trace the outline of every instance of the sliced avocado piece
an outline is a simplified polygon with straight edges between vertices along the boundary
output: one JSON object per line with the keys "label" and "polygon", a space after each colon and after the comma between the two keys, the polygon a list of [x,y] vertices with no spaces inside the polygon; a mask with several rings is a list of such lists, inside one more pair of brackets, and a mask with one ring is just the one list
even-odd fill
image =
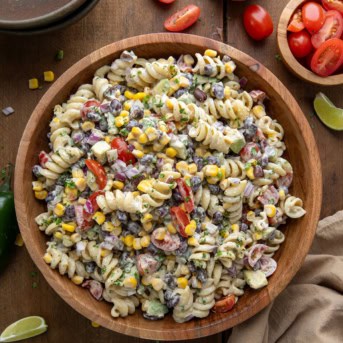
{"label": "sliced avocado piece", "polygon": [[243,147],[245,146],[246,142],[244,137],[242,133],[240,133],[237,129],[236,131],[235,129],[231,131],[230,136],[231,143],[230,148],[234,153],[238,154]]}
{"label": "sliced avocado piece", "polygon": [[251,270],[244,270],[243,273],[244,273],[244,277],[247,283],[250,287],[254,289],[258,289],[268,285],[268,281],[265,274],[260,270],[255,271]]}

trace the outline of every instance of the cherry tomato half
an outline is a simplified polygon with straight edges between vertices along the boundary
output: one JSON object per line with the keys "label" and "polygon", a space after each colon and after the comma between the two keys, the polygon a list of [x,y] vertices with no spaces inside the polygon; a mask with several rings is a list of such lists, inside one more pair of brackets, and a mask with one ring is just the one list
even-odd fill
{"label": "cherry tomato half", "polygon": [[193,193],[191,187],[187,185],[184,179],[180,178],[176,180],[178,187],[178,189],[184,201],[184,205],[187,212],[189,213],[193,211],[194,209],[194,198]]}
{"label": "cherry tomato half", "polygon": [[170,210],[170,212],[173,222],[181,236],[186,238],[188,237],[186,233],[185,232],[185,228],[190,222],[189,218],[185,211],[184,211],[179,207],[172,207]]}
{"label": "cherry tomato half", "polygon": [[113,149],[117,149],[118,156],[118,160],[119,159],[127,164],[133,164],[136,162],[136,158],[135,157],[128,148],[128,146],[124,139],[120,137],[116,137],[118,138],[114,138],[111,143],[111,148]]}
{"label": "cherry tomato half", "polygon": [[302,11],[299,7],[294,13],[289,24],[287,28],[288,31],[293,32],[298,32],[304,29],[305,27],[305,26],[302,19]]}
{"label": "cherry tomato half", "polygon": [[328,10],[336,10],[340,12],[343,16],[343,1],[341,0],[322,0],[322,3],[325,9]]}
{"label": "cherry tomato half", "polygon": [[302,16],[305,27],[308,31],[312,34],[320,30],[320,29],[323,25],[325,20],[325,13],[323,7],[319,4],[315,2],[307,2],[302,8]]}
{"label": "cherry tomato half", "polygon": [[87,114],[96,108],[100,106],[100,102],[97,100],[87,100],[83,105],[81,109],[81,116],[84,121],[87,117]]}
{"label": "cherry tomato half", "polygon": [[103,166],[98,162],[94,160],[90,159],[86,159],[85,163],[89,170],[95,175],[97,183],[100,189],[102,189],[106,186],[107,182],[107,178],[105,170]]}
{"label": "cherry tomato half", "polygon": [[326,18],[324,24],[320,30],[311,37],[311,40],[312,44],[316,49],[325,41],[332,38],[340,38],[342,33],[343,33],[343,20],[342,16],[339,12],[334,10],[331,10],[326,13]]}
{"label": "cherry tomato half", "polygon": [[231,294],[230,294],[224,298],[217,301],[216,301],[214,306],[212,309],[213,312],[218,313],[223,313],[227,312],[233,308],[235,304],[235,295]]}
{"label": "cherry tomato half", "polygon": [[93,213],[89,213],[84,210],[83,211],[83,222],[81,226],[82,231],[83,230],[87,230],[87,229],[92,227],[93,222],[92,215],[97,211],[99,207],[96,201],[97,196],[101,195],[105,195],[103,191],[96,191],[89,196],[88,201],[90,201],[92,205],[93,211]]}
{"label": "cherry tomato half", "polygon": [[175,32],[182,31],[187,28],[194,24],[198,19],[200,15],[200,9],[198,6],[191,4],[180,10],[168,18],[166,20],[164,23],[164,27],[169,31]]}
{"label": "cherry tomato half", "polygon": [[312,71],[320,76],[328,76],[332,74],[342,66],[343,62],[343,41],[337,38],[332,38],[323,43],[316,51],[313,56],[311,62],[311,67]]}
{"label": "cherry tomato half", "polygon": [[258,5],[251,5],[245,8],[243,17],[243,21],[245,29],[249,35],[251,37],[256,40],[261,40],[266,38],[272,34],[273,30],[273,24],[272,19],[270,15],[262,6]]}
{"label": "cherry tomato half", "polygon": [[306,56],[311,53],[312,49],[311,37],[310,35],[307,31],[303,30],[303,31],[292,33],[288,36],[288,43],[291,51],[296,58],[302,58]]}
{"label": "cherry tomato half", "polygon": [[157,0],[160,2],[165,4],[169,4],[174,2],[176,0]]}

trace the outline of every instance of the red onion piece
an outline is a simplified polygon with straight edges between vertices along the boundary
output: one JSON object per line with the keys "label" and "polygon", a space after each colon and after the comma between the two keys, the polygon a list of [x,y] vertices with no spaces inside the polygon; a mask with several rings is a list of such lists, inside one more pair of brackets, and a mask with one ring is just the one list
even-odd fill
{"label": "red onion piece", "polygon": [[91,201],[87,200],[83,208],[84,209],[86,213],[91,214],[94,212],[94,209],[92,204]]}
{"label": "red onion piece", "polygon": [[248,261],[250,266],[253,268],[263,255],[264,251],[269,247],[263,244],[255,244],[250,250],[248,254]]}
{"label": "red onion piece", "polygon": [[249,80],[245,77],[242,77],[239,81],[239,83],[241,87],[242,88],[243,88],[247,85],[248,81]]}
{"label": "red onion piece", "polygon": [[95,280],[88,280],[84,282],[83,281],[82,287],[89,289],[89,290],[93,297],[97,300],[101,300],[103,291],[103,287],[101,283]]}
{"label": "red onion piece", "polygon": [[84,220],[83,210],[83,206],[81,205],[75,205],[74,208],[75,206],[75,211],[76,221],[79,227],[80,226],[81,226]]}
{"label": "red onion piece", "polygon": [[243,194],[245,197],[249,197],[251,195],[255,188],[253,184],[249,181],[246,186]]}
{"label": "red onion piece", "polygon": [[272,275],[275,271],[277,267],[277,262],[272,258],[266,256],[262,256],[260,260],[259,259],[260,265],[260,270],[265,273],[266,277],[268,277]]}

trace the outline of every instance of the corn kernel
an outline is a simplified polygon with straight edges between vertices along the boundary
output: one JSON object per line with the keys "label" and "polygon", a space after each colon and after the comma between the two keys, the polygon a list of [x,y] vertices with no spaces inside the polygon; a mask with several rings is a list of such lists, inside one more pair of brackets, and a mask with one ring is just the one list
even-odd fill
{"label": "corn kernel", "polygon": [[197,169],[197,165],[195,163],[191,163],[188,167],[189,173],[194,174],[198,171]]}
{"label": "corn kernel", "polygon": [[279,193],[280,200],[284,200],[285,198],[285,192],[282,188],[281,190],[280,188]]}
{"label": "corn kernel", "polygon": [[146,235],[142,237],[140,243],[143,248],[145,248],[149,246],[150,244],[150,242],[151,240],[149,235]]}
{"label": "corn kernel", "polygon": [[69,223],[62,223],[62,225],[61,225],[63,230],[70,232],[74,232],[76,228],[76,224],[73,222]]}
{"label": "corn kernel", "polygon": [[43,257],[43,260],[48,264],[50,264],[52,261],[52,257],[49,253],[45,253]]}
{"label": "corn kernel", "polygon": [[249,167],[246,172],[247,175],[250,180],[254,180],[255,178],[254,172],[254,168],[253,167]]}
{"label": "corn kernel", "polygon": [[141,222],[144,223],[151,221],[152,221],[153,217],[151,213],[147,213],[141,218]]}
{"label": "corn kernel", "polygon": [[153,226],[152,222],[146,222],[148,223],[143,223],[143,227],[146,232],[150,232],[152,230]]}
{"label": "corn kernel", "polygon": [[178,233],[177,232],[176,228],[175,227],[172,223],[168,223],[167,226],[167,230],[168,228],[169,233],[174,234]]}
{"label": "corn kernel", "polygon": [[151,189],[151,181],[147,180],[144,180],[142,181],[138,184],[137,189],[142,192],[145,192]]}
{"label": "corn kernel", "polygon": [[72,171],[72,177],[75,178],[83,178],[85,176],[82,170],[83,169],[77,168],[73,168]]}
{"label": "corn kernel", "polygon": [[262,239],[262,233],[258,232],[254,232],[253,234],[253,238],[254,240],[258,240]]}
{"label": "corn kernel", "polygon": [[87,201],[87,199],[81,197],[78,199],[78,203],[81,205],[85,205],[85,204]]}
{"label": "corn kernel", "polygon": [[137,191],[133,191],[135,192],[132,192],[132,196],[135,197],[139,196],[141,194]]}
{"label": "corn kernel", "polygon": [[95,123],[90,121],[86,121],[82,123],[81,126],[82,130],[86,132],[91,130],[95,128]]}
{"label": "corn kernel", "polygon": [[[77,199],[75,198],[77,198],[78,190],[76,188],[72,188],[68,186],[66,187],[65,188],[65,194],[69,196],[69,198]],[[81,183],[82,185],[82,182]]]}
{"label": "corn kernel", "polygon": [[177,151],[173,148],[172,147],[168,147],[166,150],[166,155],[171,158],[175,157],[177,155]]}
{"label": "corn kernel", "polygon": [[135,136],[140,136],[138,135],[142,134],[142,130],[138,127],[133,127],[131,131],[131,133]]}
{"label": "corn kernel", "polygon": [[253,107],[252,110],[253,113],[258,119],[265,115],[265,110],[263,106],[261,105],[257,105]]}
{"label": "corn kernel", "polygon": [[54,233],[54,237],[59,240],[62,240],[63,238],[63,234],[60,232],[58,231]]}
{"label": "corn kernel", "polygon": [[227,62],[229,63],[225,63],[225,69],[226,73],[231,74],[234,70],[233,63]]}
{"label": "corn kernel", "polygon": [[124,110],[120,112],[120,116],[123,117],[124,117],[124,118],[129,116],[129,112],[125,110]]}
{"label": "corn kernel", "polygon": [[54,209],[54,211],[55,215],[59,217],[63,216],[65,212],[65,208],[61,203],[57,203]]}
{"label": "corn kernel", "polygon": [[171,139],[168,135],[164,133],[160,139],[159,138],[159,143],[163,146],[167,145],[170,141]]}
{"label": "corn kernel", "polygon": [[131,103],[127,101],[123,103],[124,107],[123,105],[124,110],[129,111],[131,108]]}
{"label": "corn kernel", "polygon": [[44,74],[44,81],[49,82],[53,82],[55,77],[53,72],[51,71],[45,71]]}
{"label": "corn kernel", "polygon": [[37,78],[31,78],[33,79],[29,79],[29,89],[37,89],[39,87],[39,83]]}
{"label": "corn kernel", "polygon": [[205,171],[205,175],[208,176],[213,177],[217,176],[219,170],[218,166],[214,165],[207,165]]}
{"label": "corn kernel", "polygon": [[168,128],[166,124],[163,122],[159,122],[158,127],[159,125],[159,130],[165,133],[169,132],[168,131]]}
{"label": "corn kernel", "polygon": [[82,276],[75,275],[75,276],[71,278],[71,280],[74,284],[79,285],[83,283],[84,279]]}
{"label": "corn kernel", "polygon": [[180,277],[176,279],[178,280],[177,281],[178,287],[182,288],[186,288],[188,284],[188,280],[184,277]]}
{"label": "corn kernel", "polygon": [[211,49],[207,49],[204,54],[206,56],[211,57],[213,58],[217,56],[217,51]]}
{"label": "corn kernel", "polygon": [[106,218],[104,214],[102,212],[98,211],[93,215],[92,219],[96,221],[99,225],[101,225],[105,222]]}
{"label": "corn kernel", "polygon": [[60,122],[59,118],[55,117],[54,117],[52,121],[57,124],[58,123]]}
{"label": "corn kernel", "polygon": [[142,134],[138,137],[138,142],[142,144],[146,144],[148,141],[148,136],[144,133]]}
{"label": "corn kernel", "polygon": [[193,220],[191,220],[189,224],[185,227],[185,233],[189,236],[193,236],[195,232],[196,228],[196,222]]}
{"label": "corn kernel", "polygon": [[135,277],[131,276],[127,277],[126,277],[123,282],[124,287],[129,288],[135,289],[137,286],[137,281]]}
{"label": "corn kernel", "polygon": [[124,121],[123,117],[119,116],[115,118],[114,121],[116,127],[122,127],[124,125]]}
{"label": "corn kernel", "polygon": [[92,327],[96,328],[100,327],[100,324],[97,323],[93,321],[91,323]]}
{"label": "corn kernel", "polygon": [[159,228],[155,230],[154,233],[154,237],[158,240],[163,240],[165,238],[166,234],[166,229],[164,228]]}
{"label": "corn kernel", "polygon": [[34,181],[33,183],[32,181],[32,190],[35,191],[41,191],[43,190],[43,186],[42,182],[38,181]]}
{"label": "corn kernel", "polygon": [[164,284],[164,283],[161,279],[157,278],[153,278],[151,281],[151,284],[154,290],[158,292],[159,291],[163,288]]}
{"label": "corn kernel", "polygon": [[267,216],[270,218],[274,217],[276,214],[276,207],[274,205],[270,204],[266,204],[265,206],[264,204],[264,211],[265,211]]}
{"label": "corn kernel", "polygon": [[176,170],[180,172],[188,172],[188,164],[186,162],[182,161],[178,162],[175,166]]}
{"label": "corn kernel", "polygon": [[129,99],[133,99],[134,93],[133,93],[130,91],[126,90],[124,93],[124,96]]}
{"label": "corn kernel", "polygon": [[231,95],[231,91],[230,87],[226,86],[225,85],[224,91],[224,95],[225,99],[229,99]]}
{"label": "corn kernel", "polygon": [[141,239],[139,238],[134,238],[133,241],[133,247],[135,250],[139,250],[142,249],[141,243]]}
{"label": "corn kernel", "polygon": [[132,142],[133,145],[135,149],[139,150],[143,152],[144,152],[145,148],[144,150],[144,146],[139,143],[135,141],[136,142]]}
{"label": "corn kernel", "polygon": [[35,198],[39,200],[43,200],[48,196],[48,192],[44,190],[40,191],[35,191]]}
{"label": "corn kernel", "polygon": [[147,94],[143,92],[139,92],[135,94],[134,93],[133,98],[135,100],[141,100],[145,98]]}
{"label": "corn kernel", "polygon": [[145,156],[144,152],[143,152],[139,150],[135,149],[132,151],[132,154],[137,158],[141,158]]}
{"label": "corn kernel", "polygon": [[111,254],[111,251],[106,249],[101,249],[101,254],[100,252],[101,257],[105,257]]}
{"label": "corn kernel", "polygon": [[166,101],[166,106],[171,110],[173,110],[174,106],[172,101],[169,99]]}
{"label": "corn kernel", "polygon": [[114,189],[120,189],[120,190],[124,188],[124,183],[120,181],[113,181],[112,185]]}
{"label": "corn kernel", "polygon": [[[83,178],[79,178],[75,181],[75,185],[80,192],[81,190],[81,192],[85,190],[87,186],[86,179],[82,177]],[[77,197],[77,194],[76,195]]]}
{"label": "corn kernel", "polygon": [[144,117],[149,117],[151,115],[151,111],[147,109],[145,109],[144,112]]}
{"label": "corn kernel", "polygon": [[22,247],[24,244],[23,238],[22,237],[20,233],[19,232],[16,236],[16,238],[14,244],[17,246]]}
{"label": "corn kernel", "polygon": [[231,227],[232,232],[239,232],[239,225],[237,224],[232,224]]}
{"label": "corn kernel", "polygon": [[106,143],[110,144],[112,140],[111,136],[105,136],[104,140],[105,140]]}
{"label": "corn kernel", "polygon": [[188,238],[188,245],[191,246],[198,246],[199,244],[197,239],[193,237],[189,237],[191,238]]}
{"label": "corn kernel", "polygon": [[126,236],[125,236],[124,240],[124,244],[129,247],[131,247],[133,244],[134,236],[132,235],[128,235]]}

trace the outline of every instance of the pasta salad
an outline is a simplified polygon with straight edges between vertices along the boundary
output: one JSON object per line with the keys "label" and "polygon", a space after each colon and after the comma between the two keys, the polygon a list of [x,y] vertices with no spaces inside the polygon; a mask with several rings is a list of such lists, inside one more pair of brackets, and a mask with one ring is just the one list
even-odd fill
{"label": "pasta salad", "polygon": [[89,290],[90,294],[99,301],[103,299],[113,304],[112,317],[124,317],[135,312],[136,307],[140,307],[145,318],[152,320],[161,319],[170,311],[176,322],[182,323],[194,318],[205,318],[211,311],[224,312],[231,310],[247,285],[256,290],[265,286],[278,265],[272,257],[286,237],[279,228],[288,218],[299,218],[305,214],[302,200],[288,193],[294,173],[291,164],[282,156],[286,148],[283,140],[284,132],[282,126],[267,114],[264,104],[267,95],[261,90],[246,91],[246,80],[234,74],[236,66],[228,55],[220,56],[213,50],[206,50],[203,54],[183,55],[178,58],[145,59],[137,57],[133,51],[125,51],[110,65],[106,65],[97,70],[91,84],[82,84],[63,105],[55,105],[48,136],[50,152],[39,152],[39,163],[32,168],[36,179],[32,182],[35,198],[46,201],[47,211],[35,217],[39,229],[49,236],[44,261],[76,284]]}

